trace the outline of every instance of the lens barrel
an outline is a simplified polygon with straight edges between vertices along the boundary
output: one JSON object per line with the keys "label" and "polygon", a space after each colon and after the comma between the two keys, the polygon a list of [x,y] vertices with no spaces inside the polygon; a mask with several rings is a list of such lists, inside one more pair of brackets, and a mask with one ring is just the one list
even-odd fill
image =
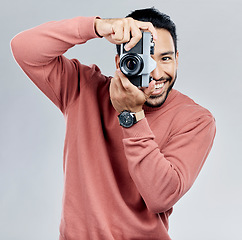
{"label": "lens barrel", "polygon": [[121,58],[120,63],[120,68],[123,73],[127,76],[134,76],[138,74],[142,71],[144,66],[143,60],[138,54],[132,53],[128,53],[130,54],[126,54]]}

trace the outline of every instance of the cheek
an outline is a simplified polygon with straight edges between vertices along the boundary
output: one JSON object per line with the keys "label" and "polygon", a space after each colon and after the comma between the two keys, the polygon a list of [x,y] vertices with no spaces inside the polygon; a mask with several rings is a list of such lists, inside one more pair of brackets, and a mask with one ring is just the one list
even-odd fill
{"label": "cheek", "polygon": [[176,69],[175,64],[167,64],[163,66],[163,70],[169,75],[173,77],[174,77],[174,75],[176,71]]}

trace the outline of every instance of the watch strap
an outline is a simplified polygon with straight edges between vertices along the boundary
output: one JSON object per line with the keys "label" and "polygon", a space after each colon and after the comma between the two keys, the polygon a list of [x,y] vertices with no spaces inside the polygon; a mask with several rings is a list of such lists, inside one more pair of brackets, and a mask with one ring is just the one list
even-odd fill
{"label": "watch strap", "polygon": [[136,119],[136,123],[137,122],[143,119],[144,118],[145,118],[144,110],[141,110],[141,111],[134,113]]}

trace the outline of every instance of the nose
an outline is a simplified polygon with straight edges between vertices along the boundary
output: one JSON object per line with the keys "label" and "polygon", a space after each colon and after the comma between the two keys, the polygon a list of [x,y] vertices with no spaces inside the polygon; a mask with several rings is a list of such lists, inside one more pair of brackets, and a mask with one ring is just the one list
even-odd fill
{"label": "nose", "polygon": [[151,73],[152,74],[150,74],[153,79],[157,80],[161,78],[164,74],[164,71],[159,67],[160,68],[156,67]]}

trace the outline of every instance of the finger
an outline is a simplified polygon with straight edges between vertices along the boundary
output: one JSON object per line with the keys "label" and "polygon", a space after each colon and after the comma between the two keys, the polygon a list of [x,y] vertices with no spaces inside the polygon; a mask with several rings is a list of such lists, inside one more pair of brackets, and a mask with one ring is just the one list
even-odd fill
{"label": "finger", "polygon": [[124,35],[124,25],[122,21],[121,20],[117,20],[113,25],[112,27],[113,33],[111,35],[112,39],[116,42],[119,43],[117,42],[122,42]]}
{"label": "finger", "polygon": [[142,37],[142,32],[138,29],[131,29],[131,33],[132,37],[129,42],[127,45],[126,43],[125,50],[128,51],[132,48],[139,42]]}
{"label": "finger", "polygon": [[121,71],[120,69],[116,69],[118,70],[116,71],[120,80],[120,82],[122,86],[122,88],[126,91],[134,91],[132,90],[136,89],[138,88],[134,86],[129,80]]}
{"label": "finger", "polygon": [[126,43],[130,41],[130,36],[131,38],[130,31],[130,24],[128,20],[127,22],[126,18],[124,22],[123,35],[123,40],[122,38],[123,43]]}
{"label": "finger", "polygon": [[145,88],[143,91],[145,95],[146,100],[149,98],[154,91],[155,89],[155,80],[152,80],[149,84],[148,88]]}
{"label": "finger", "polygon": [[131,38],[128,44],[126,44],[125,49],[127,51],[128,51],[132,48],[139,42],[142,37],[142,33],[138,26],[136,25],[134,21],[131,21],[130,24],[130,32],[132,37]]}
{"label": "finger", "polygon": [[148,22],[136,21],[136,25],[140,28],[139,29],[143,30],[147,30],[147,31],[151,32],[151,33],[153,37],[154,41],[157,40],[157,32],[155,28],[152,23]]}
{"label": "finger", "polygon": [[157,39],[157,32],[152,23],[148,22],[136,21],[138,20],[132,21],[130,19],[130,30],[132,37],[130,40],[130,42],[125,46],[125,50],[128,51],[136,45],[142,37],[142,33],[141,30],[143,30],[151,32],[152,36],[153,36],[153,40],[156,41]]}
{"label": "finger", "polygon": [[115,89],[119,91],[123,90],[123,85],[122,85],[117,69],[115,73],[115,74],[112,80],[112,84]]}

